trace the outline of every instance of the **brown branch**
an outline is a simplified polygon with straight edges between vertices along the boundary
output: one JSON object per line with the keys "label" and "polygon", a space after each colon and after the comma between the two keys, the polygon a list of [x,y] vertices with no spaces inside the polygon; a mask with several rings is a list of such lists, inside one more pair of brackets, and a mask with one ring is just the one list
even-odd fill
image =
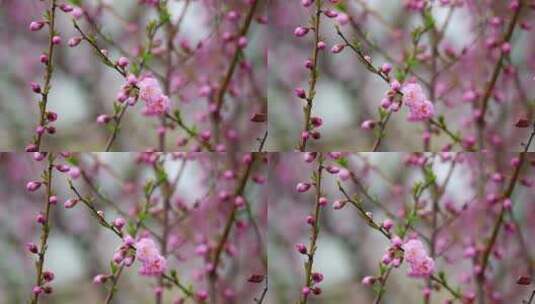
{"label": "brown branch", "polygon": [[[502,203],[502,206],[498,217],[493,227],[492,233],[490,239],[483,252],[481,260],[481,271],[477,278],[479,292],[478,293],[479,301],[484,304],[484,294],[482,290],[485,279],[485,272],[487,268],[491,252],[497,240],[498,235],[506,214],[507,209]],[[526,152],[528,148],[529,150],[529,145],[526,145],[526,150],[519,154],[519,162],[515,169],[512,177],[505,191],[501,196],[501,200],[509,199],[512,195],[519,177],[521,169],[526,157]]]}
{"label": "brown branch", "polygon": [[[48,157],[48,164],[47,169],[43,172],[44,180],[46,184],[45,211],[45,220],[42,224],[40,242],[40,249],[38,253],[38,260],[35,265],[36,265],[36,286],[41,288],[44,282],[43,269],[45,261],[45,257],[48,247],[47,243],[51,227],[50,225],[51,207],[50,198],[52,195],[52,174],[54,167],[54,159],[55,157],[51,152]],[[40,293],[34,292],[31,301],[32,304],[37,304],[39,301],[39,297]]]}
{"label": "brown branch", "polygon": [[[48,60],[46,64],[46,69],[45,80],[43,90],[41,94],[43,99],[39,103],[40,113],[39,126],[44,126],[47,122],[47,112],[46,110],[48,101],[48,97],[51,87],[51,83],[53,71],[53,62],[54,47],[53,38],[56,34],[55,33],[55,14],[57,6],[56,0],[50,0],[50,7],[48,11],[48,19],[49,30],[48,53]],[[34,139],[34,143],[36,151],[40,151],[42,141],[42,137],[45,132],[38,132],[36,137]]]}
{"label": "brown branch", "polygon": [[[219,128],[220,112],[224,102],[224,98],[229,87],[232,78],[242,53],[241,47],[237,46],[235,51],[230,65],[220,85],[215,101],[216,106],[212,116],[213,120],[215,133],[216,143],[218,142],[219,132]],[[244,23],[239,32],[238,38],[246,36],[251,26],[254,15],[260,1],[258,0],[253,0],[250,8],[247,14],[246,19]]]}
{"label": "brown branch", "polygon": [[[313,265],[316,249],[317,251],[317,245],[316,245],[320,230],[320,211],[322,207],[319,202],[322,195],[321,184],[322,180],[323,164],[323,155],[320,153],[318,156],[318,167],[315,176],[314,185],[316,192],[315,201],[315,205],[313,219],[314,220],[312,230],[312,234],[309,245],[306,255],[308,260],[305,264],[305,285],[308,289],[312,286],[313,280],[312,275]],[[301,304],[306,304],[308,299],[308,294],[302,293]]]}
{"label": "brown branch", "polygon": [[[320,41],[320,30],[322,7],[322,0],[315,0],[316,9],[313,21],[314,23],[314,42],[312,54],[312,67],[309,74],[309,88],[306,97],[306,104],[304,108],[304,123],[303,132],[309,132],[312,126],[310,121],[311,119],[313,104],[316,93],[315,89],[319,75],[318,63],[319,59],[319,51],[318,44]],[[304,136],[300,133],[301,139],[298,147],[299,151],[304,152],[307,144],[308,136]]]}
{"label": "brown branch", "polygon": [[[499,59],[495,66],[490,80],[481,101],[480,115],[477,121],[479,136],[479,148],[482,149],[484,148],[484,139],[485,117],[486,112],[488,108],[488,104],[491,97],[498,78],[502,69],[504,60],[507,55],[505,52],[501,52]],[[511,39],[516,25],[519,19],[520,14],[524,5],[525,0],[520,0],[518,9],[516,10],[504,36],[502,43],[508,43]]]}
{"label": "brown branch", "polygon": [[[237,206],[234,204],[231,211],[223,230],[223,233],[216,247],[213,258],[212,263],[212,269],[209,274],[209,279],[211,287],[211,293],[212,303],[215,303],[215,281],[217,277],[217,269],[219,264],[221,260],[221,256],[226,243],[230,235],[231,230],[236,218]],[[242,195],[245,189],[248,180],[252,170],[253,165],[256,159],[256,155],[251,153],[252,159],[245,169],[245,171],[238,182],[238,184],[233,193],[234,197]]]}

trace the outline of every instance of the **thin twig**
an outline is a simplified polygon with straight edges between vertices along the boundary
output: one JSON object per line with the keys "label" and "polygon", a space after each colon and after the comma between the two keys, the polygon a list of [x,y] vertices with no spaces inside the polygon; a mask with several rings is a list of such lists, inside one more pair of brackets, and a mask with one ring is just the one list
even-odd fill
{"label": "thin twig", "polygon": [[[51,83],[53,71],[54,70],[53,65],[54,60],[53,58],[54,52],[54,48],[53,37],[56,35],[55,30],[55,14],[57,6],[56,0],[50,0],[50,7],[48,11],[48,19],[49,30],[48,53],[48,60],[46,64],[46,70],[44,86],[42,89],[42,100],[39,102],[40,114],[39,126],[44,126],[47,120],[47,109],[48,97],[51,87]],[[41,149],[42,137],[45,132],[38,132],[34,140],[35,150],[40,151]]]}
{"label": "thin twig", "polygon": [[[311,119],[313,104],[316,93],[316,86],[319,75],[318,60],[319,62],[319,51],[318,44],[320,41],[320,31],[322,8],[322,0],[315,0],[315,14],[313,20],[314,39],[313,43],[312,60],[312,67],[309,74],[309,88],[306,97],[306,104],[303,110],[304,112],[304,123],[303,132],[308,133],[311,129]],[[301,138],[298,148],[301,152],[305,151],[308,139],[308,134],[300,134]]]}
{"label": "thin twig", "polygon": [[[47,244],[49,235],[51,228],[50,221],[51,223],[51,209],[52,205],[50,202],[50,198],[52,195],[52,178],[53,174],[54,162],[55,156],[51,152],[48,157],[48,164],[47,168],[44,172],[45,181],[46,185],[45,208],[45,220],[42,224],[41,234],[40,241],[40,246],[38,254],[38,260],[35,265],[36,265],[36,286],[41,288],[44,282],[43,269],[45,261],[45,257],[48,246]],[[33,304],[37,304],[39,301],[39,297],[40,293],[34,292],[31,302]]]}
{"label": "thin twig", "polygon": [[[322,207],[319,202],[322,195],[322,175],[324,167],[323,166],[323,155],[320,153],[318,156],[318,166],[316,172],[314,176],[314,186],[316,191],[315,200],[315,204],[313,218],[312,234],[310,240],[308,249],[306,253],[307,257],[307,262],[305,262],[305,285],[307,288],[311,288],[313,283],[313,279],[312,275],[314,258],[317,248],[317,241],[319,236],[320,228],[320,212]],[[308,300],[309,293],[302,293],[300,304],[306,304]]]}

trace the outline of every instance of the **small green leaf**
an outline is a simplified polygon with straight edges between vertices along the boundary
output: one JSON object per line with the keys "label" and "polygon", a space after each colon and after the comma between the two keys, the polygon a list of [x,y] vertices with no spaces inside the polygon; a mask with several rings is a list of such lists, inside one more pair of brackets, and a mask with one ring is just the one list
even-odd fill
{"label": "small green leaf", "polygon": [[110,261],[110,265],[111,273],[114,274],[115,274],[117,270],[117,265],[112,261],[111,263]]}

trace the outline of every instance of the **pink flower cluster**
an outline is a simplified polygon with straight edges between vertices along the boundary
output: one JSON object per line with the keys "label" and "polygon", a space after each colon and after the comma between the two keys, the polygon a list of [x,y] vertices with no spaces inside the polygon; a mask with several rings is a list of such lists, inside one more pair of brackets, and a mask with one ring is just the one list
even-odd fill
{"label": "pink flower cluster", "polygon": [[[133,75],[127,75],[127,83],[122,86],[117,96],[117,100],[122,103],[126,102],[129,105],[134,105],[139,97],[145,102],[145,109],[143,110],[143,114],[149,116],[160,116],[169,111],[170,103],[169,98],[163,92],[157,80],[153,76],[149,75],[142,76],[138,78]],[[108,123],[104,116],[99,116],[98,123]]]}
{"label": "pink flower cluster", "polygon": [[164,273],[167,267],[167,263],[165,258],[160,254],[158,249],[156,245],[152,239],[147,238],[143,238],[136,242],[136,257],[142,264],[139,273],[145,276],[158,276]]}
{"label": "pink flower cluster", "polygon": [[423,244],[420,240],[413,239],[406,242],[402,247],[404,251],[404,259],[408,262],[409,266],[409,275],[415,277],[429,277],[434,271],[434,260],[428,256]]}
{"label": "pink flower cluster", "polygon": [[410,111],[408,119],[410,121],[423,121],[432,118],[434,115],[434,107],[431,101],[427,100],[424,92],[420,85],[415,83],[408,83],[403,86],[402,91],[403,95],[403,99],[404,104],[408,107]]}
{"label": "pink flower cluster", "polygon": [[142,77],[138,84],[140,91],[140,97],[145,103],[144,114],[148,116],[159,116],[165,114],[169,109],[169,98],[163,93],[161,88],[157,81],[154,77],[150,76]]}

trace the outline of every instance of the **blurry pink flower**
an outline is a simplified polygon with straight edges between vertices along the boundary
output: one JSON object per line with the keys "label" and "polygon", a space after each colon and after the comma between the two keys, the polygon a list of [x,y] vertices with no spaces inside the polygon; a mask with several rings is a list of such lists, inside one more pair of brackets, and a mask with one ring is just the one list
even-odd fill
{"label": "blurry pink flower", "polygon": [[144,110],[144,114],[148,116],[158,116],[163,114],[169,110],[169,98],[165,95],[164,95],[158,82],[155,78],[151,76],[147,76],[142,79],[138,84],[140,91],[140,97],[145,103],[146,108]]}
{"label": "blurry pink flower", "polygon": [[413,83],[409,83],[404,85],[402,89],[403,97],[403,102],[409,109],[409,121],[420,121],[428,119],[434,117],[434,107],[432,103],[427,98],[422,88],[419,84]]}
{"label": "blurry pink flower", "polygon": [[415,277],[427,277],[431,275],[434,271],[434,263],[433,259],[427,256],[424,257],[424,258],[416,263],[409,263],[410,268],[409,271],[409,275]]}
{"label": "blurry pink flower", "polygon": [[410,112],[409,113],[408,120],[411,121],[421,121],[432,118],[434,115],[434,107],[432,103],[428,100],[424,100],[424,101],[409,108]]}
{"label": "blurry pink flower", "polygon": [[409,275],[415,277],[428,277],[433,273],[434,269],[434,263],[433,259],[428,256],[424,247],[423,243],[419,240],[413,239],[405,243],[402,247],[404,251],[404,259],[408,262],[409,266]]}
{"label": "blurry pink flower", "polygon": [[148,116],[159,116],[169,111],[170,104],[169,99],[166,95],[160,95],[160,99],[150,101],[146,101],[145,105],[146,107],[142,113]]}
{"label": "blurry pink flower", "polygon": [[404,251],[404,257],[409,263],[413,263],[427,256],[423,243],[419,240],[413,239],[405,243],[402,247]]}
{"label": "blurry pink flower", "polygon": [[136,248],[136,255],[137,259],[143,262],[149,261],[153,259],[160,254],[153,240],[148,238],[143,238],[138,241],[137,242],[135,246]]}
{"label": "blurry pink flower", "polygon": [[403,86],[402,90],[403,96],[403,103],[409,107],[411,107],[414,105],[419,104],[426,100],[428,100],[427,99],[424,92],[422,88],[419,84],[415,83],[408,83]]}
{"label": "blurry pink flower", "polygon": [[148,76],[139,81],[138,85],[140,89],[140,98],[144,100],[145,101],[151,101],[156,100],[160,98],[162,94],[162,91],[157,80],[153,77],[152,76]]}
{"label": "blurry pink flower", "polygon": [[162,274],[167,269],[166,259],[160,255],[155,243],[152,239],[144,238],[137,241],[136,246],[136,256],[139,261],[143,263],[139,271],[140,274],[146,276],[157,276]]}
{"label": "blurry pink flower", "polygon": [[166,260],[163,256],[159,255],[157,255],[157,256],[150,260],[143,263],[142,266],[139,271],[140,274],[146,276],[158,276],[164,273],[167,267]]}

